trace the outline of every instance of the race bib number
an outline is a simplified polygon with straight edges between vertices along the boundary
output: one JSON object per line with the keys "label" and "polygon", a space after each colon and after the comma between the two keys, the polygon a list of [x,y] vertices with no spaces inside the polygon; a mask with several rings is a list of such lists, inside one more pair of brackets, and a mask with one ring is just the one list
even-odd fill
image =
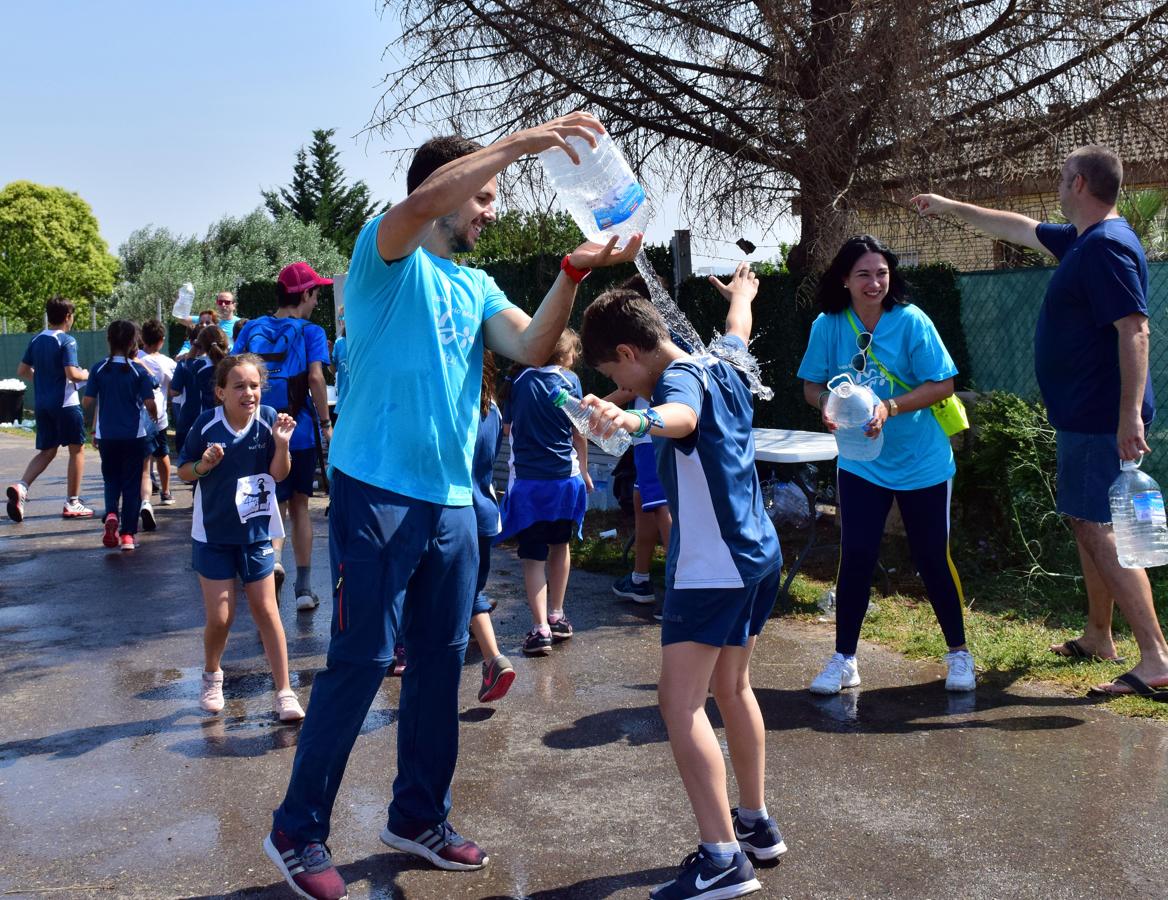
{"label": "race bib number", "polygon": [[235,502],[240,521],[245,524],[254,518],[271,516],[276,508],[275,481],[268,473],[238,478],[236,487]]}

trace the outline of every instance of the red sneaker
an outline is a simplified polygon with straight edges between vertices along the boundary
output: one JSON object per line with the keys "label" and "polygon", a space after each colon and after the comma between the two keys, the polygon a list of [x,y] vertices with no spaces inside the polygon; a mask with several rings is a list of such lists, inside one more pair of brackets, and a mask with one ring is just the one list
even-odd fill
{"label": "red sneaker", "polygon": [[309,842],[299,846],[281,831],[273,830],[264,840],[263,846],[266,853],[279,869],[296,894],[309,900],[345,900],[347,893],[346,885],[333,864],[327,846],[321,842]]}
{"label": "red sneaker", "polygon": [[134,535],[130,534],[122,534],[120,537],[120,549],[123,551],[132,551],[136,549],[136,543]]}
{"label": "red sneaker", "polygon": [[381,834],[381,841],[391,847],[427,860],[437,867],[447,870],[476,870],[486,866],[490,859],[477,844],[460,836],[448,822],[444,821],[433,827],[424,827],[401,834],[391,831],[388,824]]}
{"label": "red sneaker", "polygon": [[117,514],[111,512],[104,518],[104,530],[102,542],[105,547],[113,549],[119,546],[118,531],[119,522]]}

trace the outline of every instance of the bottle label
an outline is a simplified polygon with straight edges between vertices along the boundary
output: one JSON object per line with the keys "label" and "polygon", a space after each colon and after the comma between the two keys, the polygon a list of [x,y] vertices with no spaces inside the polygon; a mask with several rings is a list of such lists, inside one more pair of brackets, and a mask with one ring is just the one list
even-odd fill
{"label": "bottle label", "polygon": [[1142,523],[1149,523],[1155,526],[1164,527],[1168,522],[1166,515],[1164,501],[1160,491],[1146,491],[1132,495],[1132,499],[1135,521]]}
{"label": "bottle label", "polygon": [[632,181],[613,188],[590,204],[597,227],[602,231],[606,230],[629,219],[645,201],[645,193],[638,182]]}

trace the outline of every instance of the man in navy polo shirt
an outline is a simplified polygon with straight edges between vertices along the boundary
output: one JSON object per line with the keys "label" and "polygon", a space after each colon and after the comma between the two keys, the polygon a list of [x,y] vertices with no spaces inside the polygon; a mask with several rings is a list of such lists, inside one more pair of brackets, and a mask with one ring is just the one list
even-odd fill
{"label": "man in navy polo shirt", "polygon": [[1131,627],[1141,653],[1140,663],[1115,681],[1092,688],[1094,695],[1147,694],[1168,688],[1168,647],[1156,616],[1149,581],[1143,569],[1125,569],[1119,564],[1109,507],[1108,488],[1118,475],[1120,460],[1137,460],[1150,450],[1144,433],[1156,410],[1148,368],[1149,339],[1146,259],[1138,238],[1116,209],[1122,177],[1122,163],[1116,152],[1092,144],[1073,151],[1062,166],[1057,190],[1067,224],[1040,223],[1014,212],[988,209],[930,194],[912,198],[921,215],[951,215],[991,235],[1053,256],[1059,263],[1047,289],[1035,332],[1035,372],[1058,442],[1057,509],[1068,518],[1078,546],[1090,606],[1083,637],[1050,647],[1057,655],[1117,659],[1111,629],[1112,607],[1117,604]]}

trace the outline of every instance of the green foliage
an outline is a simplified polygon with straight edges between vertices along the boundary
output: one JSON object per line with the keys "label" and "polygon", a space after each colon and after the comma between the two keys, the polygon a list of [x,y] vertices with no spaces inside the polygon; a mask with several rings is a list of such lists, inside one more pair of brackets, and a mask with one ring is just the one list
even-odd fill
{"label": "green foliage", "polygon": [[320,228],[287,215],[274,221],[258,208],[243,218],[227,217],[212,225],[203,239],[174,235],[165,228],[148,227],[135,231],[119,249],[122,264],[121,281],[114,293],[116,315],[137,321],[157,315],[157,300],[162,299],[164,317],[168,315],[179,286],[190,280],[197,290],[194,311],[213,307],[214,294],[223,290],[235,290],[244,282],[275,278],[281,268],[294,261],[306,261],[322,274],[345,272],[349,261],[322,234]]}
{"label": "green foliage", "polygon": [[373,200],[368,186],[362,179],[346,185],[345,174],[339,160],[339,152],[332,140],[336,129],[314,129],[312,143],[308,151],[302,147],[298,150],[291,183],[287,187],[261,192],[267,209],[277,219],[289,214],[304,223],[316,223],[326,238],[332,241],[346,257],[350,256],[360,229],[371,217],[390,208],[388,203],[379,208]]}
{"label": "green foliage", "polygon": [[1138,236],[1149,259],[1155,260],[1168,258],[1168,191],[1161,189],[1144,189],[1133,191],[1126,191],[1121,194],[1117,205],[1119,213],[1126,219]]}
{"label": "green foliage", "polygon": [[510,210],[500,215],[497,220],[483,231],[476,244],[474,251],[463,259],[464,264],[480,267],[492,262],[518,260],[540,255],[562,256],[572,251],[584,241],[584,236],[568,213],[561,211],[551,213]]}
{"label": "green foliage", "polygon": [[8,317],[10,330],[39,330],[42,326],[45,301],[58,294],[74,302],[78,322],[88,322],[90,305],[109,294],[113,287],[119,261],[109,253],[91,208],[81,197],[62,188],[45,186],[26,181],[13,181],[0,190],[0,313]]}
{"label": "green foliage", "polygon": [[954,531],[962,571],[994,577],[1002,590],[1023,596],[1042,589],[1053,578],[1078,578],[1079,571],[1073,535],[1055,508],[1056,439],[1042,406],[1004,392],[993,392],[980,398],[971,408],[972,434],[958,453],[954,495],[960,514],[960,527]]}

